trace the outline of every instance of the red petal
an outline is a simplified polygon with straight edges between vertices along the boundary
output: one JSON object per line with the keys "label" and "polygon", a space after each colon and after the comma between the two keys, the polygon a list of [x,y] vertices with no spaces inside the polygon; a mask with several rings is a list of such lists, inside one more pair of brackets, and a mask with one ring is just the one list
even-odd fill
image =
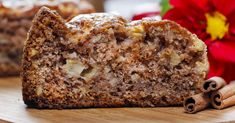
{"label": "red petal", "polygon": [[204,3],[208,3],[208,0],[201,0],[203,1],[207,1],[205,2],[198,2],[198,0],[170,0],[170,2],[174,8],[176,8],[181,12],[179,13],[183,13],[183,15],[188,15],[186,16],[192,17],[190,18],[198,21],[204,20],[204,13],[205,13],[207,9],[207,5]]}
{"label": "red petal", "polygon": [[228,83],[233,80],[235,80],[235,75],[234,77],[235,69],[235,64],[229,63],[225,63],[225,70],[222,76]]}
{"label": "red petal", "polygon": [[211,56],[217,60],[226,62],[235,63],[235,42],[233,41],[214,41],[214,43],[211,43],[208,47],[209,53],[210,51]]}
{"label": "red petal", "polygon": [[235,20],[235,10],[228,18],[229,28],[229,32],[234,35],[235,35],[235,22],[234,24]]}
{"label": "red petal", "polygon": [[[183,10],[179,8],[174,8],[170,10],[163,16],[163,19],[167,19],[177,21],[181,21],[177,23],[183,22],[182,23],[188,24],[191,26],[189,27],[194,27],[196,26],[201,28],[201,27],[206,24],[201,24],[201,22],[205,22],[206,20],[205,16],[201,14],[197,13],[194,14],[196,15],[191,15],[193,14],[186,11],[188,10]],[[199,23],[200,21],[200,25]],[[198,29],[197,27],[196,29]]]}
{"label": "red petal", "polygon": [[235,69],[235,64],[233,63],[221,62],[215,59],[209,54],[208,53],[209,58],[208,56],[209,60],[210,66],[209,72],[207,76],[209,78],[213,77],[214,76],[219,76],[226,80],[227,84],[228,83],[233,80],[235,80],[235,75],[234,77]]}
{"label": "red petal", "polygon": [[216,9],[217,10],[226,16],[228,16],[233,12],[235,11],[235,0],[212,0],[213,3]]}
{"label": "red petal", "polygon": [[197,9],[205,11],[203,12],[207,11],[207,7],[208,7],[209,0],[199,0],[201,1],[197,0],[170,0],[170,4],[174,6],[175,7],[183,8],[187,7],[189,10],[192,9]]}
{"label": "red petal", "polygon": [[177,8],[174,8],[170,10],[163,16],[163,19],[167,19],[177,21],[181,20],[185,20],[187,22],[192,22],[193,21],[190,14],[189,16],[186,12],[186,14],[181,10]]}
{"label": "red petal", "polygon": [[230,24],[229,27],[229,32],[234,35],[235,35],[235,23],[234,22]]}
{"label": "red petal", "polygon": [[210,64],[208,76],[207,74],[208,79],[209,78],[215,76],[222,76],[224,71],[224,63],[222,62],[217,61],[217,60],[210,56],[210,54],[207,55],[209,56],[208,59]]}
{"label": "red petal", "polygon": [[197,12],[197,15],[193,16],[191,14],[184,10],[182,10],[178,8],[174,8],[170,10],[163,16],[163,20],[164,19],[172,20],[178,23],[182,26],[186,28],[193,33],[197,34],[202,40],[205,36],[203,35],[201,34],[206,32],[204,31],[206,27],[206,21],[205,16],[199,13],[199,15]]}

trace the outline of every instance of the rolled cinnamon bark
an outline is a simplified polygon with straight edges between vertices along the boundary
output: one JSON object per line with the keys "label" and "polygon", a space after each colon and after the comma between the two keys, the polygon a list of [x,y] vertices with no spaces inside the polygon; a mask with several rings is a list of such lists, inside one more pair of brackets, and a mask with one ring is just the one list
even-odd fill
{"label": "rolled cinnamon bark", "polygon": [[211,98],[213,107],[217,109],[221,109],[235,105],[235,81],[231,81],[233,82],[229,82],[231,83],[229,84],[217,91],[213,92]]}
{"label": "rolled cinnamon bark", "polygon": [[217,90],[225,86],[226,84],[225,80],[223,78],[219,77],[213,77],[203,82],[201,87],[201,91],[205,92],[204,93]]}
{"label": "rolled cinnamon bark", "polygon": [[206,108],[210,105],[210,101],[209,94],[207,93],[200,93],[196,95],[194,95],[185,99],[183,104],[184,108],[187,113],[195,113],[202,110]]}

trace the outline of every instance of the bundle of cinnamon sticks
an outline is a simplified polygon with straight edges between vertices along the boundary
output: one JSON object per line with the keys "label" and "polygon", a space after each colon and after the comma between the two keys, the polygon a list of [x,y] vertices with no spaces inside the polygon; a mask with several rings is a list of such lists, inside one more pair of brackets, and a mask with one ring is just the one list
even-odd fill
{"label": "bundle of cinnamon sticks", "polygon": [[187,113],[195,113],[199,111],[203,110],[209,107],[210,106],[214,107],[216,109],[222,109],[235,105],[235,81],[230,82],[230,84],[226,84],[225,80],[223,78],[219,77],[213,77],[209,79],[202,83],[201,88],[202,93],[197,94],[187,98],[184,101],[184,108]]}

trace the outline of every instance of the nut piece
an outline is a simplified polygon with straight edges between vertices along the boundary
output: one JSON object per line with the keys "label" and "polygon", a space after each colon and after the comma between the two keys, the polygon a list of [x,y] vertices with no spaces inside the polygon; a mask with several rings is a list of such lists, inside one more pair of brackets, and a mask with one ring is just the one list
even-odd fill
{"label": "nut piece", "polygon": [[137,33],[144,33],[144,27],[141,25],[137,25],[139,26],[135,26],[132,28],[132,32]]}
{"label": "nut piece", "polygon": [[142,39],[143,35],[145,32],[144,27],[142,25],[138,25],[138,26],[131,27],[129,30],[129,32],[132,38],[137,39],[135,40],[139,40]]}
{"label": "nut piece", "polygon": [[43,90],[42,87],[43,86],[38,86],[36,89],[36,94],[37,96],[41,95]]}
{"label": "nut piece", "polygon": [[86,69],[86,66],[82,64],[82,63],[77,60],[66,60],[66,63],[63,67],[63,68],[69,75],[79,77],[83,70]]}
{"label": "nut piece", "polygon": [[69,75],[77,77],[80,77],[87,81],[88,81],[95,75],[98,70],[96,67],[92,66],[85,65],[80,62],[81,61],[75,60],[66,60],[66,64],[62,67]]}
{"label": "nut piece", "polygon": [[197,38],[196,35],[193,35],[192,38],[194,40],[193,44],[190,48],[197,51],[203,51],[205,46],[204,42]]}
{"label": "nut piece", "polygon": [[37,53],[38,55],[38,51],[35,49],[30,49],[28,53],[30,57],[32,57],[36,55]]}
{"label": "nut piece", "polygon": [[175,66],[179,64],[181,62],[181,58],[180,57],[176,52],[172,52],[170,56],[170,64],[171,66]]}
{"label": "nut piece", "polygon": [[195,71],[199,73],[207,72],[208,68],[209,70],[208,66],[209,68],[208,64],[201,62],[196,62],[196,64]]}
{"label": "nut piece", "polygon": [[126,61],[126,58],[121,55],[120,54],[116,60],[118,62],[122,62]]}
{"label": "nut piece", "polygon": [[[98,71],[97,68],[93,67],[92,68],[90,71],[83,75],[83,78],[87,81],[89,81],[96,73]],[[83,70],[83,72],[84,72],[84,71]]]}

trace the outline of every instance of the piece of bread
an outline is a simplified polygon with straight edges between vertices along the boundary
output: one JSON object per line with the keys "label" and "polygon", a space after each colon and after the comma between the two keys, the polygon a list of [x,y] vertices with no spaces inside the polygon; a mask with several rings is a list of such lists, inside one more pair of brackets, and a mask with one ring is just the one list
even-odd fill
{"label": "piece of bread", "polygon": [[47,0],[31,2],[33,3],[32,4],[28,4],[26,3],[31,1],[15,1],[3,0],[1,1],[0,2],[0,34],[0,76],[10,75],[14,75],[19,74],[23,47],[24,42],[26,39],[27,33],[31,25],[32,20],[34,16],[40,8],[44,5],[59,12],[62,16],[63,18],[68,19],[72,18],[75,15],[83,13],[89,13],[94,12],[94,11],[93,7],[86,2],[87,1],[82,0],[79,2],[58,2],[58,0],[52,1],[45,1]]}
{"label": "piece of bread", "polygon": [[102,13],[80,15],[67,22],[60,17],[56,12],[44,7],[38,13],[34,19],[33,24],[29,32],[24,50],[22,79],[23,83],[23,97],[25,104],[32,107],[43,108],[73,108],[96,107],[109,107],[132,106],[148,107],[163,106],[181,105],[184,98],[194,94],[199,93],[199,84],[204,81],[208,70],[208,63],[207,58],[206,45],[194,35],[174,22],[170,21],[158,21],[150,18],[132,22],[128,22],[120,16]]}

